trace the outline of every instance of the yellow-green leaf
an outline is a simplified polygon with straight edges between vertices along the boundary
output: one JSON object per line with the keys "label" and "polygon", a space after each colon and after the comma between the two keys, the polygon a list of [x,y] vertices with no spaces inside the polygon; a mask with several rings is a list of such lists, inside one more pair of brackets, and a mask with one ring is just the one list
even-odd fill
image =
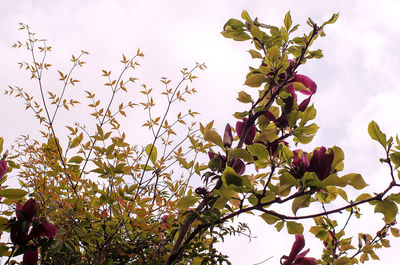
{"label": "yellow-green leaf", "polygon": [[292,221],[288,221],[287,224],[287,229],[289,234],[302,234],[304,230],[303,224]]}
{"label": "yellow-green leaf", "polygon": [[204,139],[207,141],[209,141],[223,148],[223,143],[222,138],[216,131],[211,129],[206,129],[204,135]]}
{"label": "yellow-green leaf", "polygon": [[262,84],[268,80],[265,76],[264,74],[258,73],[256,74],[249,74],[246,78],[245,85],[249,86],[250,87],[258,87],[262,85]]}
{"label": "yellow-green leaf", "polygon": [[198,200],[199,199],[193,196],[188,196],[186,197],[180,198],[177,202],[176,207],[181,210],[186,210],[190,207],[194,205]]}
{"label": "yellow-green leaf", "polygon": [[0,197],[4,197],[10,199],[19,199],[25,196],[27,193],[26,191],[19,189],[4,189],[0,190]]}
{"label": "yellow-green leaf", "polygon": [[378,125],[375,121],[371,121],[369,125],[368,126],[368,132],[371,138],[377,141],[385,148],[386,148],[386,136],[380,129]]}

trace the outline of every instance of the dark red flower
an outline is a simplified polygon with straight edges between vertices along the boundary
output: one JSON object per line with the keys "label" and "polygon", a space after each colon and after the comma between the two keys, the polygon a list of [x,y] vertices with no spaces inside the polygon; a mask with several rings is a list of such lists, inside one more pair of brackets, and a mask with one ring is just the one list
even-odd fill
{"label": "dark red flower", "polygon": [[27,239],[27,235],[28,229],[30,227],[27,227],[26,231],[23,231],[22,226],[23,222],[19,221],[16,221],[14,217],[13,219],[10,220],[10,234],[11,242],[15,245],[23,245],[26,243]]}
{"label": "dark red flower", "polygon": [[309,97],[300,103],[298,107],[298,110],[304,112],[305,110],[308,106],[310,102],[311,98],[311,96]]}
{"label": "dark red flower", "polygon": [[329,176],[331,168],[331,164],[332,164],[334,157],[334,153],[332,149],[329,154],[327,153],[326,152],[326,148],[322,146],[317,150],[314,151],[310,161],[310,165],[308,169],[309,172],[315,172],[320,180],[323,180]]}
{"label": "dark red flower", "polygon": [[[310,164],[309,163],[307,153],[300,150],[294,150],[293,153],[292,161],[291,166],[291,173],[295,178],[300,179],[302,178],[304,174],[308,169]],[[302,152],[300,157],[300,152]]]}
{"label": "dark red flower", "polygon": [[309,258],[304,256],[309,252],[309,249],[306,250],[300,253],[300,251],[304,248],[305,244],[304,236],[302,235],[296,235],[295,238],[296,238],[291,250],[289,257],[285,255],[281,257],[281,265],[315,265],[317,264],[317,260],[313,258]]}
{"label": "dark red flower", "polygon": [[38,250],[35,246],[33,249],[29,248],[26,250],[23,256],[23,258],[22,265],[36,265],[38,260]]}
{"label": "dark red flower", "polygon": [[18,204],[16,207],[16,211],[17,219],[20,220],[25,220],[29,222],[31,222],[36,214],[37,210],[37,205],[36,201],[32,198],[27,201],[26,201],[24,205]]}
{"label": "dark red flower", "polygon": [[7,161],[5,160],[0,160],[0,179],[4,177],[3,176],[6,174],[7,170]]}
{"label": "dark red flower", "polygon": [[228,124],[227,124],[224,132],[223,141],[223,145],[226,147],[231,147],[233,139],[231,128],[232,127]]}
{"label": "dark red flower", "polygon": [[316,93],[317,87],[317,86],[313,80],[306,76],[305,75],[295,74],[291,84],[289,84],[286,89],[292,94],[295,99],[297,99],[297,96],[294,89],[293,82],[299,82],[303,84],[308,90],[299,90],[300,93],[307,95],[312,95]]}
{"label": "dark red flower", "polygon": [[[250,145],[252,144],[256,133],[256,128],[254,124],[252,124],[248,131],[247,135],[244,141],[245,144]],[[242,121],[238,121],[236,124],[236,131],[239,137],[240,138],[241,138],[247,122],[247,118],[243,118]]]}
{"label": "dark red flower", "polygon": [[244,162],[240,159],[236,158],[232,167],[238,175],[242,175],[245,171],[245,166]]}
{"label": "dark red flower", "polygon": [[269,111],[267,111],[263,114],[271,121],[275,121],[276,119],[274,115]]}
{"label": "dark red flower", "polygon": [[40,221],[40,223],[36,226],[34,226],[28,236],[28,239],[44,237],[49,238],[54,237],[56,236],[58,232],[58,228],[53,224],[48,222],[48,221],[44,219]]}

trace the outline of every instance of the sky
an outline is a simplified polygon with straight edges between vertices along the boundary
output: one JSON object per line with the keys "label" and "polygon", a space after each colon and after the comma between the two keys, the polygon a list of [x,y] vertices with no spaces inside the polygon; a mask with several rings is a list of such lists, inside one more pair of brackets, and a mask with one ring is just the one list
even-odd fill
{"label": "sky", "polygon": [[[250,42],[240,43],[224,38],[220,33],[225,22],[230,18],[239,18],[243,9],[266,24],[281,25],[285,13],[290,9],[294,23],[303,25],[298,32],[309,30],[305,23],[310,16],[317,24],[329,19],[333,13],[341,12],[338,21],[326,28],[326,37],[315,42],[315,48],[321,48],[325,56],[321,59],[311,61],[297,71],[312,78],[318,84],[318,93],[312,98],[318,112],[316,121],[320,129],[314,141],[305,148],[309,151],[318,146],[339,146],[346,152],[345,171],[361,173],[370,185],[369,190],[381,190],[388,185],[388,170],[378,161],[384,154],[377,143],[370,139],[367,132],[368,123],[374,119],[388,135],[395,135],[400,129],[398,124],[400,109],[398,102],[400,91],[398,85],[400,66],[400,54],[398,48],[400,25],[397,18],[400,7],[400,2],[387,0],[379,1],[367,0],[343,1],[312,0],[298,1],[230,1],[226,0],[216,1],[135,1],[76,0],[62,1],[16,1],[0,0],[0,28],[2,35],[0,42],[1,65],[0,78],[0,90],[4,91],[8,85],[19,85],[33,90],[37,88],[18,67],[17,62],[28,58],[23,50],[11,49],[12,43],[25,37],[17,28],[17,23],[22,22],[30,25],[40,38],[46,38],[53,48],[48,59],[57,69],[67,69],[71,54],[77,55],[81,49],[89,51],[90,55],[86,58],[87,66],[76,73],[81,82],[70,95],[81,95],[88,88],[97,89],[99,94],[105,93],[101,87],[101,69],[119,70],[121,54],[133,55],[139,47],[146,56],[140,61],[141,66],[135,74],[147,86],[162,89],[158,78],[166,76],[175,81],[179,81],[181,67],[192,67],[196,61],[206,63],[208,70],[196,74],[200,78],[193,83],[199,93],[188,102],[191,108],[201,113],[199,121],[206,122],[215,119],[215,126],[221,133],[227,122],[234,123],[233,112],[245,108],[235,100],[238,90],[250,90],[242,85],[249,65],[256,65],[246,51],[252,48]],[[233,265],[258,263],[272,256],[265,264],[278,264],[280,256],[289,252],[294,237],[276,232],[259,218],[249,216],[240,220],[250,223],[254,237],[249,244],[246,237],[229,238],[218,248],[231,257]],[[0,136],[5,137],[8,147],[18,135],[35,133],[39,126],[21,102],[11,97],[0,95]],[[366,209],[362,219],[352,221],[350,228],[360,232],[367,231],[374,233],[371,227],[378,227],[381,218]],[[396,257],[395,252],[400,246],[400,240],[393,239],[391,248],[378,251],[381,261],[366,264],[392,264]],[[311,247],[310,255],[318,256],[321,246],[309,233],[306,247]],[[140,117],[134,113],[123,124],[128,132],[134,130],[135,118]],[[50,75],[49,86],[60,86],[55,80],[56,75]],[[64,112],[58,121],[62,124],[70,119]],[[135,143],[139,137],[133,132],[129,139]]]}

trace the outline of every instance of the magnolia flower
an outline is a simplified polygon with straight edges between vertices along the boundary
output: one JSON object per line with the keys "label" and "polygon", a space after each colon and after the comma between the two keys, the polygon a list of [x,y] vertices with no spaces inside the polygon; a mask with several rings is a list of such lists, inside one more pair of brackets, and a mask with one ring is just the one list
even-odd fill
{"label": "magnolia flower", "polygon": [[21,220],[21,219],[25,220],[29,222],[32,222],[33,218],[36,214],[37,209],[37,205],[35,200],[31,198],[27,201],[26,201],[24,205],[19,204],[16,206],[16,210],[17,220]]}
{"label": "magnolia flower", "polygon": [[317,87],[316,83],[311,79],[308,77],[304,75],[296,74],[294,74],[294,78],[292,81],[286,88],[293,96],[297,101],[297,96],[294,89],[293,82],[299,82],[303,84],[308,90],[299,90],[299,92],[306,95],[310,95],[310,96],[316,93]]}
{"label": "magnolia flower", "polygon": [[[308,169],[310,164],[309,163],[307,153],[300,150],[294,150],[293,153],[292,161],[291,165],[292,169],[291,172],[294,176],[296,178],[300,179]],[[301,157],[299,157],[300,151],[301,153]]]}
{"label": "magnolia flower", "polygon": [[245,171],[245,166],[244,162],[240,159],[236,158],[234,161],[234,163],[232,167],[238,175],[242,175]]}
{"label": "magnolia flower", "polygon": [[[256,128],[254,124],[252,124],[248,131],[247,135],[244,141],[245,144],[250,145],[252,144],[256,133]],[[238,121],[236,124],[236,130],[239,137],[240,139],[242,136],[242,134],[246,125],[247,120],[248,120],[247,118],[243,118],[242,121]]]}
{"label": "magnolia flower", "polygon": [[231,147],[233,139],[231,128],[231,127],[228,122],[228,124],[227,124],[224,132],[223,141],[223,145],[226,147]]}
{"label": "magnolia flower", "polygon": [[301,157],[299,155],[302,150],[294,150],[293,155],[291,167],[291,172],[295,178],[301,179],[305,172],[315,172],[320,180],[323,180],[328,177],[330,173],[331,167],[334,157],[334,153],[331,149],[330,154],[326,153],[327,149],[323,146],[313,152],[310,160],[308,160],[307,152],[302,152]]}
{"label": "magnolia flower", "polygon": [[298,110],[302,112],[306,111],[305,110],[308,106],[310,102],[311,98],[311,96],[301,102],[298,107]]}
{"label": "magnolia flower", "polygon": [[317,150],[314,151],[312,157],[310,161],[310,165],[308,169],[309,172],[315,172],[320,180],[323,180],[329,176],[331,168],[331,164],[332,164],[334,157],[334,153],[332,149],[328,155],[326,152],[326,148],[322,146]]}
{"label": "magnolia flower", "polygon": [[317,264],[317,260],[315,258],[305,257],[306,255],[310,250],[308,249],[300,253],[300,251],[304,248],[305,244],[304,236],[302,235],[296,235],[295,238],[296,238],[291,250],[289,257],[285,255],[281,257],[281,262],[280,260],[281,265],[315,265]]}
{"label": "magnolia flower", "polygon": [[0,160],[0,179],[4,177],[3,176],[6,174],[7,170],[7,161],[5,160]]}
{"label": "magnolia flower", "polygon": [[36,265],[38,260],[38,251],[37,247],[33,247],[33,249],[29,248],[26,249],[24,253],[23,258],[22,265]]}

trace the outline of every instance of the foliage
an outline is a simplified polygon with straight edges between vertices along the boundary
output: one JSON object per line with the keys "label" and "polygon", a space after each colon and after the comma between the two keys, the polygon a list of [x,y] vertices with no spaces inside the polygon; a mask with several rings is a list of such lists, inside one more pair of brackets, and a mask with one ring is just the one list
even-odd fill
{"label": "foliage", "polygon": [[[111,70],[102,70],[104,85],[111,93],[105,104],[93,91],[85,91],[93,130],[81,124],[66,125],[68,135],[59,134],[65,124],[55,125],[56,117],[62,111],[73,111],[80,103],[75,98],[67,99],[67,91],[81,82],[74,77],[76,69],[84,66],[88,52],[84,51],[71,59],[72,65],[68,71],[57,70],[61,87],[60,91],[47,89],[44,83],[46,74],[53,66],[46,61],[46,55],[52,50],[45,40],[38,39],[26,24],[19,25],[28,33],[28,41],[14,43],[15,48],[25,47],[31,55],[32,61],[18,63],[38,86],[39,100],[27,90],[18,86],[10,86],[5,93],[21,98],[43,127],[40,138],[19,137],[9,155],[6,151],[0,165],[2,203],[6,209],[1,211],[0,226],[2,231],[11,233],[11,242],[0,242],[0,255],[8,257],[7,264],[15,263],[14,257],[24,254],[22,264],[73,264],[229,264],[228,257],[217,251],[214,245],[228,234],[249,234],[249,227],[241,222],[237,227],[228,224],[243,213],[258,214],[268,224],[280,231],[285,227],[288,233],[297,236],[290,254],[281,258],[282,264],[355,264],[378,258],[375,249],[389,247],[388,232],[397,238],[400,234],[395,226],[400,196],[392,190],[399,185],[394,174],[400,165],[400,140],[386,137],[373,120],[367,128],[371,138],[379,142],[387,155],[380,161],[389,167],[388,187],[384,190],[373,193],[362,193],[356,198],[349,198],[348,191],[353,188],[361,191],[368,185],[360,174],[353,173],[342,175],[344,154],[338,145],[328,148],[322,146],[311,151],[296,149],[297,144],[309,144],[319,128],[312,121],[316,116],[316,110],[311,102],[312,97],[317,91],[317,85],[311,78],[297,73],[298,69],[309,60],[322,58],[322,50],[310,50],[314,41],[323,36],[325,27],[338,19],[338,13],[320,26],[310,19],[306,23],[312,28],[308,34],[292,37],[300,25],[294,25],[289,12],[285,15],[283,27],[277,27],[263,24],[243,10],[242,20],[230,19],[223,27],[222,35],[237,41],[251,41],[254,46],[248,53],[259,62],[259,68],[251,67],[244,81],[250,90],[238,92],[238,101],[247,106],[233,115],[237,120],[235,129],[228,123],[222,135],[213,126],[213,121],[203,125],[195,119],[198,113],[189,109],[174,116],[172,108],[197,91],[189,85],[196,77],[194,71],[206,69],[204,64],[197,64],[191,69],[181,69],[182,77],[175,87],[168,78],[160,78],[164,89],[159,94],[165,98],[164,112],[159,114],[155,108],[157,99],[154,90],[143,84],[140,89],[143,100],[116,102],[120,94],[132,93],[132,87],[138,80],[129,73],[139,66],[138,60],[145,55],[139,50],[131,59],[122,54],[122,70],[117,74],[112,74]],[[147,128],[152,140],[135,145],[129,144],[118,120],[131,108],[141,108],[149,114],[142,126]],[[384,223],[375,237],[361,232],[357,234],[346,231],[349,219],[360,218],[360,204],[369,204],[383,216]],[[318,259],[305,256],[308,251],[299,252],[305,247],[303,219],[314,219],[315,225],[307,229],[323,242],[323,255]],[[19,178],[20,188],[11,189],[4,184],[12,170]],[[332,216],[346,210],[349,214],[346,223],[341,225]],[[273,210],[273,205],[291,204],[293,214]],[[298,213],[311,206],[318,205],[322,210],[308,215]],[[201,187],[190,186],[191,178],[196,175],[204,181]],[[343,206],[327,211],[325,205],[340,202]],[[1,154],[4,140],[0,137]],[[209,159],[208,163],[201,159],[207,155]]]}

